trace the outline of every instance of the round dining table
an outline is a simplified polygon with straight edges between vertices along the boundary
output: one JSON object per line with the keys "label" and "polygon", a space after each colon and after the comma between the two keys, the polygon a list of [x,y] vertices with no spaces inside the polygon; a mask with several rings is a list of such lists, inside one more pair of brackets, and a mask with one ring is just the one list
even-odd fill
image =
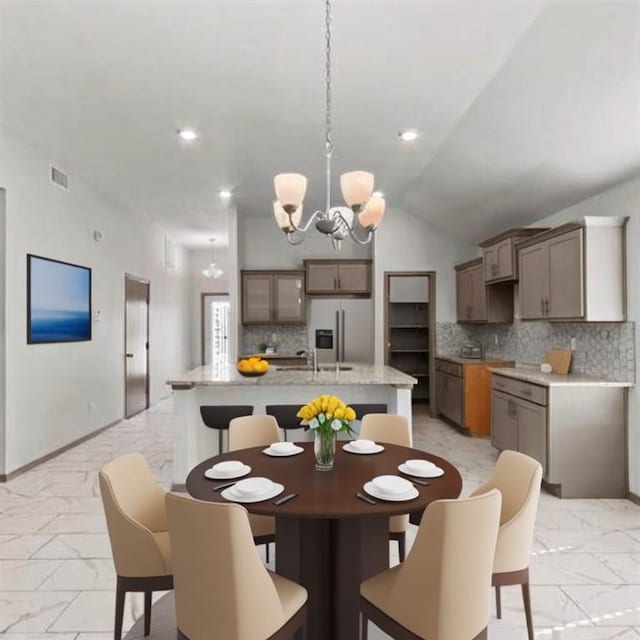
{"label": "round dining table", "polygon": [[[389,516],[410,513],[418,516],[433,500],[457,498],[462,490],[462,478],[457,469],[443,458],[415,449],[384,443],[384,451],[374,454],[351,454],[342,449],[343,442],[339,441],[332,471],[316,471],[313,443],[298,443],[304,450],[296,456],[268,456],[261,447],[233,451],[205,460],[191,470],[185,483],[189,494],[197,499],[214,502],[225,502],[225,498],[213,488],[224,480],[211,481],[203,473],[215,464],[227,460],[239,460],[251,467],[251,473],[244,477],[266,477],[285,486],[280,496],[260,502],[242,504],[250,513],[274,516],[276,523],[276,572],[304,586],[308,592],[307,640],[354,640],[358,638],[359,622],[360,583],[367,578],[389,568]],[[428,479],[429,485],[414,484],[419,494],[413,500],[396,502],[373,498],[375,505],[356,497],[356,492],[365,493],[362,486],[376,476],[388,474],[399,475],[398,467],[408,459],[423,459],[433,462],[445,471],[441,477]],[[280,505],[273,504],[277,498],[295,492],[296,497]]]}

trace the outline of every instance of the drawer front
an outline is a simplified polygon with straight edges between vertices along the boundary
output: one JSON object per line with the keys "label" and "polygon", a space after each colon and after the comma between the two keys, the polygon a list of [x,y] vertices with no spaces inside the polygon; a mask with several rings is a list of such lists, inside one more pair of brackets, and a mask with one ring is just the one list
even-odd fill
{"label": "drawer front", "polygon": [[547,391],[545,387],[514,379],[508,378],[504,376],[492,374],[492,389],[498,390],[511,395],[545,406],[547,405]]}
{"label": "drawer front", "polygon": [[462,365],[455,363],[439,359],[436,359],[436,369],[457,377],[462,377]]}

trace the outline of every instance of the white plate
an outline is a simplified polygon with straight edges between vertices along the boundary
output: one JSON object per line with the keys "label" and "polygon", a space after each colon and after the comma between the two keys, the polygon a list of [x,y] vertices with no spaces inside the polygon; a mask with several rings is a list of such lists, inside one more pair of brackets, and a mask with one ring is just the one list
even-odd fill
{"label": "white plate", "polygon": [[406,494],[410,492],[413,487],[410,481],[397,475],[383,475],[372,478],[371,482],[379,493],[392,497]]}
{"label": "white plate", "polygon": [[418,474],[407,470],[404,464],[402,464],[397,467],[403,473],[414,477],[425,478],[435,478],[440,477],[445,474],[442,468],[436,466],[424,474]]}
{"label": "white plate", "polygon": [[223,490],[220,495],[226,500],[241,503],[253,503],[268,500],[278,495],[284,491],[284,485],[277,483],[273,483],[272,487],[265,493],[249,497],[237,495],[233,490],[233,486]]}
{"label": "white plate", "polygon": [[405,494],[393,496],[386,494],[380,493],[372,482],[366,482],[363,487],[365,492],[373,497],[387,501],[407,501],[412,500],[419,496],[419,492],[414,486]]}
{"label": "white plate", "polygon": [[206,469],[204,472],[205,477],[214,480],[218,480],[239,478],[250,473],[252,468],[248,465],[243,465],[242,469],[237,472],[229,474],[229,473],[216,472],[213,468]]}
{"label": "white plate", "polygon": [[270,456],[277,457],[286,457],[290,456],[297,455],[303,452],[304,450],[303,448],[296,445],[292,452],[281,453],[273,451],[270,447],[263,450],[263,454],[264,453]]}
{"label": "white plate", "polygon": [[346,443],[342,448],[346,452],[359,455],[366,455],[378,453],[385,450],[383,445],[377,444],[373,448],[366,450],[361,450],[355,449],[350,446],[350,443]]}

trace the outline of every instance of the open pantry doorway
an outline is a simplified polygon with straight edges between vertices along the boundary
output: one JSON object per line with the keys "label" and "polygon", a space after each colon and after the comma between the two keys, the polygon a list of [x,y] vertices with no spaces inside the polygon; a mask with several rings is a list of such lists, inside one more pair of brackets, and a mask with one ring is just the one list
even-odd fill
{"label": "open pantry doorway", "polygon": [[435,308],[436,274],[431,271],[418,272],[385,272],[385,364],[407,373],[417,379],[419,383],[413,388],[412,402],[428,404],[430,411],[435,393],[434,363],[435,359]]}

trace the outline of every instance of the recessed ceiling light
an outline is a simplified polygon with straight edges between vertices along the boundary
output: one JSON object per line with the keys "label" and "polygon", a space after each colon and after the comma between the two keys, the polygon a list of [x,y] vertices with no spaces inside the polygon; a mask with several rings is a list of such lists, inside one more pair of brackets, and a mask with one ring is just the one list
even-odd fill
{"label": "recessed ceiling light", "polygon": [[375,191],[372,193],[372,197],[381,198],[385,197],[384,196],[384,193],[381,191]]}
{"label": "recessed ceiling light", "polygon": [[219,192],[219,196],[224,199],[226,199],[230,198],[232,194],[230,190],[226,189],[221,189]]}
{"label": "recessed ceiling light", "polygon": [[178,130],[178,134],[181,139],[187,141],[195,141],[198,137],[198,133],[193,129],[187,128]]}
{"label": "recessed ceiling light", "polygon": [[400,139],[406,142],[411,142],[416,140],[419,136],[418,130],[414,129],[403,129],[398,135]]}

